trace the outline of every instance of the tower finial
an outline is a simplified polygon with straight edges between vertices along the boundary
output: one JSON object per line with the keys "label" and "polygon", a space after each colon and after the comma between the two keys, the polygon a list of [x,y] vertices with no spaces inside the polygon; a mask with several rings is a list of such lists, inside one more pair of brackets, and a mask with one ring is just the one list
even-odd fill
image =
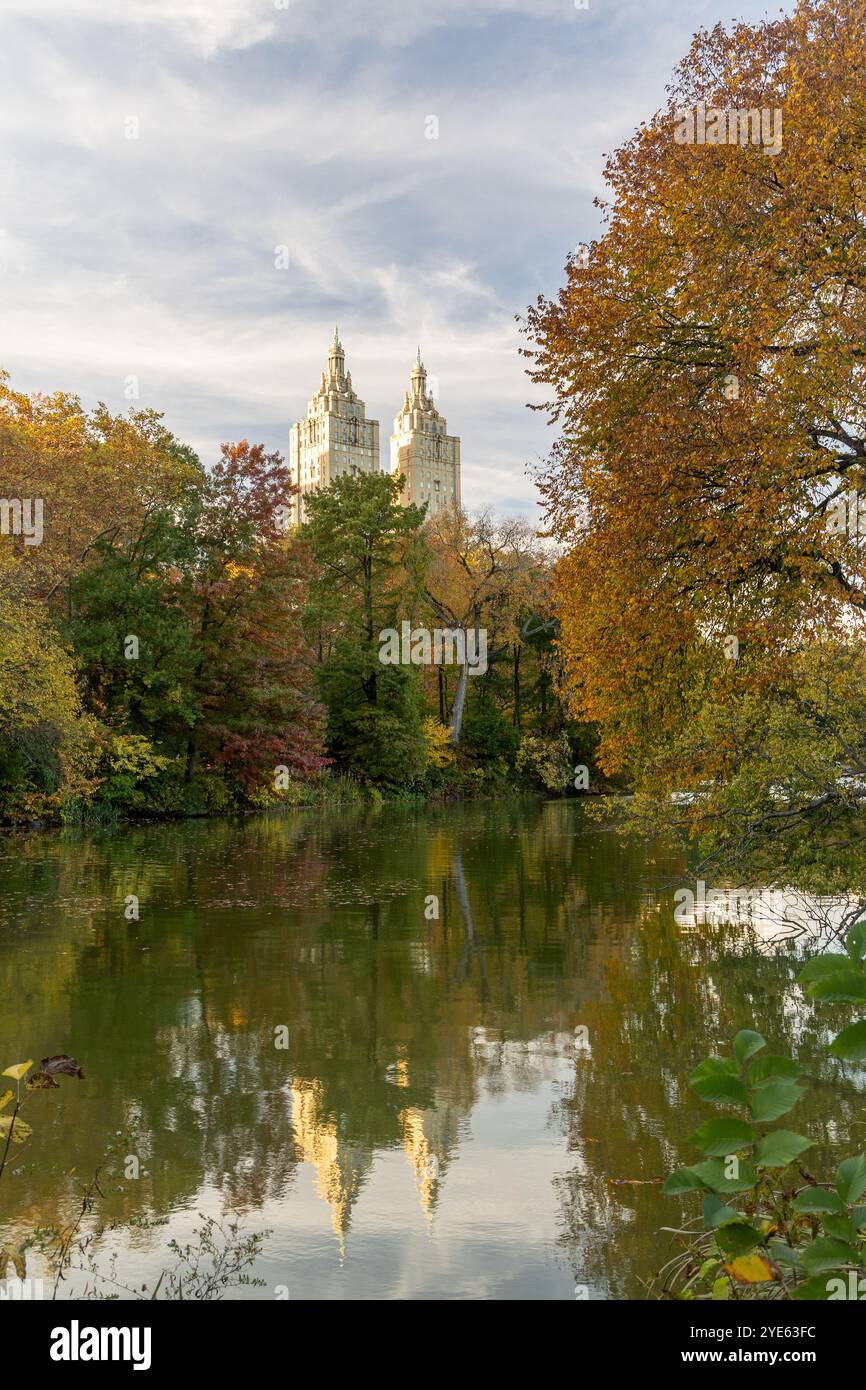
{"label": "tower finial", "polygon": [[339,337],[338,325],[335,324],[334,341],[333,346],[338,349],[341,349],[341,345]]}
{"label": "tower finial", "polygon": [[421,358],[420,345],[417,347],[416,364],[418,368],[423,370],[423,363]]}

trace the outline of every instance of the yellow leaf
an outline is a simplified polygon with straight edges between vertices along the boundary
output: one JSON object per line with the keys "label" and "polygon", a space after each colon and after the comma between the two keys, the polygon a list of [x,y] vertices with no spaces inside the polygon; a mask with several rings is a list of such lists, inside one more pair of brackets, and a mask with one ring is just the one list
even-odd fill
{"label": "yellow leaf", "polygon": [[14,1094],[12,1090],[8,1089],[0,1096],[0,1110],[4,1109],[7,1104],[14,1098]]}
{"label": "yellow leaf", "polygon": [[18,1278],[24,1280],[26,1276],[25,1254],[23,1250],[10,1246],[0,1247],[0,1276],[5,1278],[7,1263],[11,1260]]}
{"label": "yellow leaf", "polygon": [[778,1275],[778,1267],[773,1263],[755,1252],[738,1258],[725,1265],[726,1270],[738,1283],[754,1284],[774,1280]]}
{"label": "yellow leaf", "polygon": [[23,1143],[32,1134],[32,1128],[19,1117],[15,1119],[14,1128],[12,1128],[12,1116],[1,1116],[0,1121],[0,1138],[6,1139],[9,1134],[11,1127],[12,1132],[11,1136],[14,1143]]}
{"label": "yellow leaf", "polygon": [[33,1065],[33,1060],[27,1062],[13,1065],[6,1069],[0,1074],[11,1077],[16,1080],[20,1080]]}

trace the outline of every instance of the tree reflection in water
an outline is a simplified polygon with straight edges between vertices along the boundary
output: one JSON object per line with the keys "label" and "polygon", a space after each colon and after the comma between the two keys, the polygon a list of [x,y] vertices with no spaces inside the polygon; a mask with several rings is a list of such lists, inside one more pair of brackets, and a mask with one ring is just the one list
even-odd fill
{"label": "tree reflection in water", "polygon": [[[659,1229],[675,1214],[654,1181],[686,1157],[684,1139],[703,1114],[684,1082],[691,1064],[747,1024],[759,1027],[775,1051],[793,1047],[808,1060],[813,1081],[796,1123],[835,1153],[859,1142],[863,1097],[821,1054],[820,1043],[837,1021],[803,1005],[793,982],[796,947],[765,948],[748,923],[675,924],[672,891],[659,900],[649,882],[671,881],[684,867],[657,846],[629,844],[587,826],[576,802],[505,802],[438,809],[368,809],[136,827],[88,835],[76,832],[7,836],[0,847],[0,988],[8,1006],[0,1019],[0,1055],[11,1060],[65,1051],[81,1059],[87,1078],[78,1091],[47,1092],[34,1141],[17,1156],[0,1193],[3,1233],[68,1219],[76,1199],[69,1171],[92,1172],[119,1131],[134,1126],[143,1177],[112,1182],[105,1214],[120,1221],[168,1214],[166,1231],[133,1231],[120,1242],[120,1271],[153,1261],[155,1247],[198,1209],[241,1214],[249,1225],[273,1227],[281,1266],[300,1267],[311,1296],[435,1296],[571,1297],[575,1279],[597,1296],[632,1297],[665,1256]],[[133,892],[141,902],[139,921],[126,921],[123,901]],[[589,1029],[589,1048],[574,1047],[578,1024]],[[424,916],[429,894],[439,897],[439,918]],[[288,1029],[288,1048],[274,1045],[280,1027]]]}

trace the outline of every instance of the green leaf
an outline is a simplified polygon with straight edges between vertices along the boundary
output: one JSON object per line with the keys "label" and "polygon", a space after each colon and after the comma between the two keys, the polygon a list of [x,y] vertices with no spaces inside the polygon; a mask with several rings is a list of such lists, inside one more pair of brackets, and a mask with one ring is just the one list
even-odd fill
{"label": "green leaf", "polygon": [[856,1229],[859,1231],[866,1227],[866,1206],[855,1206],[851,1212],[851,1219]]}
{"label": "green leaf", "polygon": [[860,1021],[844,1029],[834,1040],[829,1049],[832,1054],[845,1061],[860,1061],[866,1058],[866,1019]]}
{"label": "green leaf", "polygon": [[866,1190],[866,1156],[858,1155],[845,1160],[839,1165],[836,1175],[836,1187],[840,1196],[846,1204],[854,1203]]}
{"label": "green leaf", "polygon": [[752,1030],[741,1030],[735,1036],[733,1045],[735,1057],[741,1065],[766,1045],[764,1038],[758,1033]]}
{"label": "green leaf", "polygon": [[847,1242],[854,1242],[858,1239],[856,1226],[848,1215],[834,1214],[825,1214],[822,1218],[822,1225],[825,1232],[831,1236]]}
{"label": "green leaf", "polygon": [[754,1133],[750,1125],[734,1117],[725,1117],[706,1121],[691,1135],[688,1142],[709,1156],[727,1156],[746,1146],[750,1146],[754,1141]]}
{"label": "green leaf", "polygon": [[793,1288],[790,1295],[792,1299],[800,1301],[816,1301],[829,1299],[828,1279],[826,1275],[811,1277]]}
{"label": "green leaf", "polygon": [[768,1249],[777,1262],[786,1264],[796,1268],[801,1266],[801,1253],[795,1249],[778,1240],[770,1240]]}
{"label": "green leaf", "polygon": [[831,953],[815,957],[806,964],[797,977],[797,983],[802,985],[809,984],[827,974],[833,973],[850,965],[850,959],[844,955]]}
{"label": "green leaf", "polygon": [[753,1157],[757,1167],[783,1168],[792,1162],[803,1152],[812,1146],[812,1141],[794,1132],[783,1129],[769,1132],[757,1144]]}
{"label": "green leaf", "polygon": [[755,1186],[757,1179],[757,1173],[751,1164],[739,1159],[737,1166],[738,1177],[725,1177],[725,1165],[720,1159],[714,1158],[696,1165],[690,1171],[709,1189],[722,1195],[745,1191]]}
{"label": "green leaf", "polygon": [[748,1069],[747,1077],[748,1085],[752,1088],[767,1084],[776,1080],[797,1080],[802,1073],[802,1068],[796,1061],[787,1057],[768,1054],[755,1060]]}
{"label": "green leaf", "polygon": [[754,1092],[750,1106],[751,1113],[754,1120],[760,1122],[768,1122],[778,1118],[792,1109],[805,1089],[788,1080],[768,1082]]}
{"label": "green leaf", "polygon": [[744,1222],[733,1222],[720,1227],[716,1235],[716,1241],[720,1248],[730,1256],[735,1257],[746,1254],[762,1242],[761,1233],[751,1224]]}
{"label": "green leaf", "polygon": [[805,1214],[812,1214],[829,1212],[847,1214],[847,1205],[836,1192],[818,1187],[809,1187],[800,1192],[793,1200],[792,1205],[797,1212]]}
{"label": "green leaf", "polygon": [[685,1193],[704,1190],[707,1185],[691,1168],[682,1168],[670,1174],[665,1181],[662,1187],[662,1194],[666,1196],[677,1196]]}
{"label": "green leaf", "polygon": [[703,1216],[704,1226],[709,1229],[721,1226],[733,1221],[741,1221],[743,1216],[721,1201],[716,1195],[711,1193],[705,1196],[703,1200]]}
{"label": "green leaf", "polygon": [[714,1057],[708,1057],[692,1073],[689,1078],[689,1084],[702,1099],[713,1102],[746,1104],[749,1098],[739,1075],[738,1067],[733,1060]]}
{"label": "green leaf", "polygon": [[730,1286],[728,1278],[722,1275],[715,1280],[712,1287],[711,1300],[716,1301],[726,1300],[729,1296]]}
{"label": "green leaf", "polygon": [[810,986],[808,991],[812,998],[820,1001],[843,1002],[859,1002],[866,999],[866,976],[849,966],[847,969],[841,969],[824,975]]}
{"label": "green leaf", "polygon": [[846,949],[850,957],[856,961],[861,962],[866,958],[866,917],[854,924],[848,933],[846,939]]}
{"label": "green leaf", "polygon": [[807,1272],[812,1273],[841,1268],[849,1264],[857,1258],[850,1244],[835,1238],[819,1237],[804,1249],[802,1255],[802,1263]]}

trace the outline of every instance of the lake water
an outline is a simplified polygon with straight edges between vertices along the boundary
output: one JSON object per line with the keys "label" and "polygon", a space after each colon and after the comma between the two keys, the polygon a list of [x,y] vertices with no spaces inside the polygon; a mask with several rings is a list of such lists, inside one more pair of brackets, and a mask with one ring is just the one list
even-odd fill
{"label": "lake water", "polygon": [[[696,1156],[684,1139],[709,1112],[686,1088],[687,1071],[742,1026],[758,1026],[776,1051],[795,1051],[807,1064],[811,1088],[790,1119],[818,1141],[812,1169],[863,1147],[866,1105],[858,1076],[827,1060],[819,1048],[840,1017],[801,1002],[792,948],[770,950],[746,925],[677,925],[671,883],[685,866],[653,845],[626,843],[591,826],[577,802],[504,802],[431,809],[360,809],[130,827],[101,832],[14,833],[0,838],[0,1066],[65,1051],[79,1059],[86,1076],[28,1096],[23,1114],[35,1131],[0,1180],[0,1241],[73,1217],[83,1182],[103,1164],[101,1220],[118,1223],[95,1247],[101,1268],[122,1284],[148,1285],[172,1259],[166,1242],[189,1237],[200,1213],[238,1218],[244,1232],[268,1231],[255,1272],[265,1283],[229,1296],[331,1299],[567,1299],[582,1285],[590,1298],[635,1298],[672,1250],[660,1227],[679,1224],[680,1204],[661,1196],[657,1179]],[[132,895],[139,903],[138,921],[126,917]]]}

